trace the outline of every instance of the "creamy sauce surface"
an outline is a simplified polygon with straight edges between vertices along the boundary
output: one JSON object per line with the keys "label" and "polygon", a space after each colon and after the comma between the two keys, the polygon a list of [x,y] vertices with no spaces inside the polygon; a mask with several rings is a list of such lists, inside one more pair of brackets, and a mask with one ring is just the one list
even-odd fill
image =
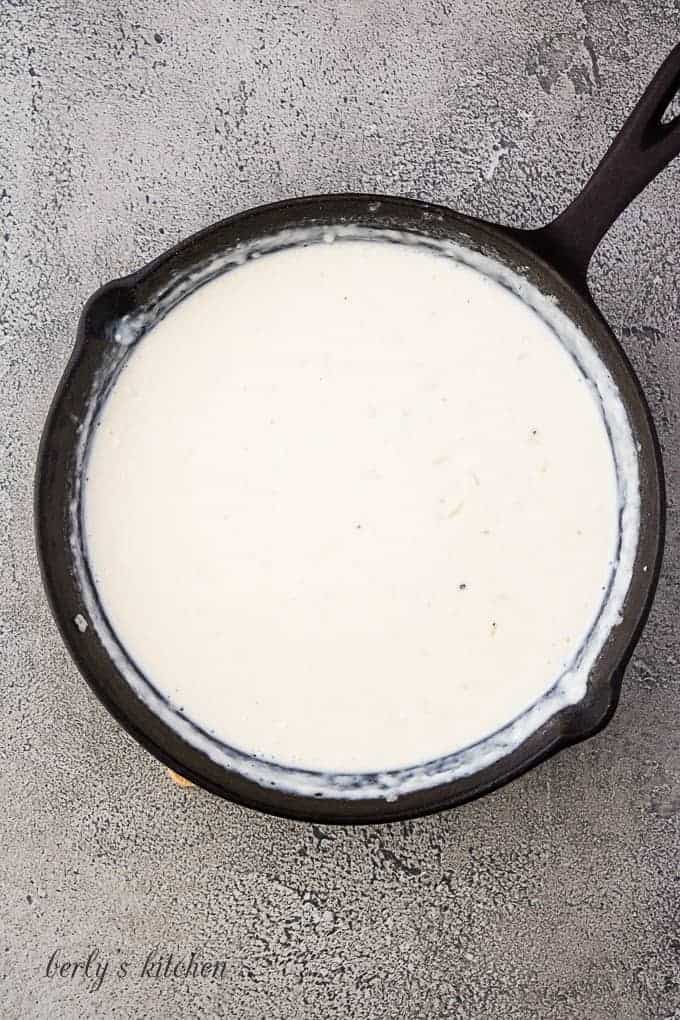
{"label": "creamy sauce surface", "polygon": [[397,769],[440,758],[491,735],[536,702],[574,662],[598,615],[618,556],[620,510],[614,456],[596,390],[547,324],[517,296],[476,269],[422,248],[376,241],[338,240],[270,253],[217,277],[181,302],[136,345],[100,413],[85,469],[83,523],[89,563],[103,609],[127,652],[156,688],[190,719],[229,745],[269,761],[325,772],[370,772]]}

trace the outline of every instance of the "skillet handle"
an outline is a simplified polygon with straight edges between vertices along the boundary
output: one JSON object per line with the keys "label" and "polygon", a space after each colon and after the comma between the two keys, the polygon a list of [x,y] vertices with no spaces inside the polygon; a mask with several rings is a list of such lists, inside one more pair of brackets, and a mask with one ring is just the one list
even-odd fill
{"label": "skillet handle", "polygon": [[680,87],[680,44],[669,55],[644,93],[592,176],[578,196],[553,222],[539,229],[518,231],[522,241],[553,266],[580,291],[588,295],[587,272],[592,256],[603,237],[620,214],[680,151],[680,113],[668,122],[664,122],[664,116]]}

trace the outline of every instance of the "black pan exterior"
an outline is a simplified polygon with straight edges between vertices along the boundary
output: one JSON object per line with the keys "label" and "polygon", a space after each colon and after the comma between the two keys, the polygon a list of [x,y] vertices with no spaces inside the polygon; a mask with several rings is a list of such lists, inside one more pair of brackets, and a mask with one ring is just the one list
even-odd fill
{"label": "black pan exterior", "polygon": [[[546,239],[463,217],[445,208],[409,200],[370,195],[344,194],[304,198],[257,208],[218,223],[178,245],[135,274],[102,287],[89,301],[80,320],[76,345],[50,410],[39,453],[36,481],[35,527],[44,585],[60,632],[77,666],[100,700],[132,736],[164,763],[197,784],[229,800],[280,816],[326,823],[370,823],[394,821],[452,807],[502,785],[554,753],[599,731],[611,718],[619,698],[624,671],[644,625],[656,587],[663,546],[665,513],[663,473],[658,441],[642,390],[622,349],[575,273],[561,274],[547,262]],[[295,795],[261,785],[219,765],[182,738],[143,703],[121,673],[92,625],[81,631],[74,621],[86,612],[72,544],[72,504],[76,499],[77,451],[94,387],[101,397],[121,366],[126,353],[112,337],[123,316],[142,307],[152,306],[174,281],[233,247],[293,228],[333,227],[339,224],[408,232],[438,240],[450,240],[498,260],[553,297],[594,346],[618,386],[639,452],[641,514],[639,539],[631,584],[626,596],[620,625],[613,629],[591,673],[585,699],[551,718],[516,750],[473,775],[395,798],[339,799]]]}

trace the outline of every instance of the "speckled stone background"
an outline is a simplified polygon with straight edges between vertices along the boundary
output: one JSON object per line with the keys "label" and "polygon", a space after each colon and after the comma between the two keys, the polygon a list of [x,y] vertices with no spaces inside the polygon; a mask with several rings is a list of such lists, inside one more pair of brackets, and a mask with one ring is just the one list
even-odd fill
{"label": "speckled stone background", "polygon": [[[607,731],[488,798],[452,813],[384,828],[329,829],[266,818],[170,784],[159,766],[119,729],[82,683],[61,645],[42,594],[32,536],[31,501],[33,465],[43,419],[69,353],[80,307],[98,284],[137,267],[185,235],[243,207],[292,195],[329,190],[368,190],[417,196],[508,223],[537,226],[563,207],[592,169],[635,98],[680,34],[679,0],[301,0],[184,0],[180,2],[1,0],[0,123],[0,521],[0,657],[2,682],[0,720],[0,1014],[4,1020],[43,1018],[367,1018],[503,1018],[507,1020],[668,1020],[680,1017],[680,754],[678,749],[680,624],[680,346],[680,160],[662,176],[611,230],[592,267],[593,290],[633,361],[651,401],[664,448],[670,506],[667,556],[655,608],[629,672],[621,709]],[[141,978],[143,960],[152,948],[226,961],[223,981]],[[48,958],[83,959],[95,946],[110,965],[102,987],[45,975]],[[113,973],[122,960],[130,964],[127,978]]]}

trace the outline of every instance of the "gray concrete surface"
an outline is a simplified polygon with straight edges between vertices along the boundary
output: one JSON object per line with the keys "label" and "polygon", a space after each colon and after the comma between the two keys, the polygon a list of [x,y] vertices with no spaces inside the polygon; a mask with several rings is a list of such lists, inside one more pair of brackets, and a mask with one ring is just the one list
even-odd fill
{"label": "gray concrete surface", "polygon": [[[680,353],[677,334],[680,305],[680,161],[667,171],[621,219],[602,246],[591,271],[595,293],[635,364],[650,398],[664,447],[670,507],[667,557],[655,609],[628,675],[622,706],[608,730],[485,800],[437,817],[380,829],[327,829],[269,819],[169,785],[160,767],[123,733],[88,692],[61,645],[41,591],[32,537],[31,496],[33,463],[44,415],[69,353],[80,306],[99,283],[135,268],[189,232],[251,204],[314,191],[356,189],[419,196],[520,226],[544,222],[576,192],[649,76],[680,35],[679,0],[300,0],[199,1],[1,0],[0,125],[0,415],[0,629],[1,696],[0,727],[0,1017],[17,1018],[366,1018],[503,1018],[507,1020],[668,1020],[680,1017],[678,662],[680,591]],[[225,961],[223,980],[141,977],[143,962],[152,948]],[[80,978],[46,977],[48,959],[59,948],[59,962],[84,958],[95,946],[110,966],[99,990]]]}

